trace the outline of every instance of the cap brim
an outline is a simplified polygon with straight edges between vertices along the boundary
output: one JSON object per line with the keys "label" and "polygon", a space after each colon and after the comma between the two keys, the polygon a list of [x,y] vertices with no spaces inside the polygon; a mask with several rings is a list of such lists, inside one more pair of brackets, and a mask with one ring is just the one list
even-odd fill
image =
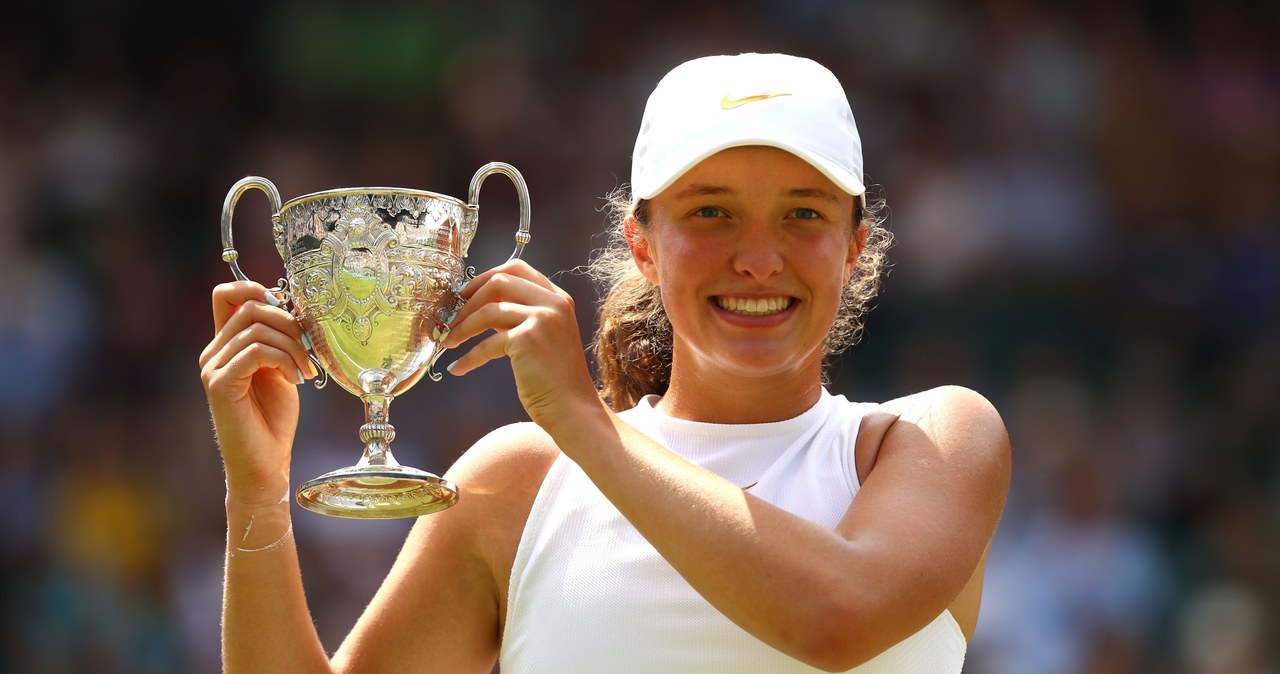
{"label": "cap brim", "polygon": [[752,146],[762,146],[773,147],[784,150],[804,160],[819,171],[844,191],[854,196],[863,197],[866,190],[864,184],[850,172],[836,163],[789,143],[775,139],[737,139],[713,145],[708,149],[690,156],[682,161],[665,168],[659,175],[669,176],[665,181],[652,185],[632,184],[633,200],[651,199],[663,191],[696,165],[714,154],[733,147]]}

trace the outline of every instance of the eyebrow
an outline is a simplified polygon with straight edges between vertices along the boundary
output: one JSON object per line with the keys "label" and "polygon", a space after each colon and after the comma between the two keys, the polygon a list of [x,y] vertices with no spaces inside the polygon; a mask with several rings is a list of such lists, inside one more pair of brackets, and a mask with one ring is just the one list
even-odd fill
{"label": "eyebrow", "polygon": [[673,195],[678,199],[696,196],[715,195],[733,193],[728,187],[702,184],[694,184]]}
{"label": "eyebrow", "polygon": [[798,188],[787,191],[787,196],[793,197],[810,198],[814,198],[826,201],[835,204],[839,204],[840,200],[837,195],[826,190],[815,188]]}
{"label": "eyebrow", "polygon": [[[693,184],[674,195],[675,199],[680,199],[697,196],[719,195],[737,193],[732,189],[726,186],[703,184]],[[835,204],[840,204],[839,197],[832,192],[818,188],[793,188],[785,192],[786,196],[802,198],[815,198]]]}

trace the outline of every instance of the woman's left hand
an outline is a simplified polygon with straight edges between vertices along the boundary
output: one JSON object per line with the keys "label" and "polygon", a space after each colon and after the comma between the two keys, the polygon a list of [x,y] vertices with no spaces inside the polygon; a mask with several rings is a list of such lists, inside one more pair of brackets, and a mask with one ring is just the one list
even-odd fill
{"label": "woman's left hand", "polygon": [[492,331],[448,367],[452,375],[463,375],[492,360],[505,356],[510,359],[520,400],[531,420],[549,431],[559,422],[569,421],[584,402],[600,407],[599,397],[587,366],[572,297],[527,263],[517,258],[485,272],[471,281],[461,293],[466,301],[451,325],[451,331],[444,343],[445,348],[455,348],[472,338]]}

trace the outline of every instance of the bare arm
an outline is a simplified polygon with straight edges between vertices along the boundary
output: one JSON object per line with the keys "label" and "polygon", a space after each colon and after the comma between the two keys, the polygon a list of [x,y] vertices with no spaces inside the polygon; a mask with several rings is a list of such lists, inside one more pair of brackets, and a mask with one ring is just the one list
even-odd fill
{"label": "bare arm", "polygon": [[543,432],[531,424],[518,424],[493,431],[470,448],[446,474],[461,490],[458,503],[447,510],[419,518],[386,581],[333,659],[339,671],[379,672],[424,671],[490,673],[498,655],[510,572],[521,533],[542,480],[557,451]]}
{"label": "bare arm", "polygon": [[452,373],[461,375],[496,357],[510,357],[524,408],[648,540],[710,603],[756,637],[797,658],[823,668],[848,668],[865,661],[924,626],[944,610],[972,578],[999,519],[1009,481],[1009,447],[1002,422],[986,400],[966,389],[944,388],[904,401],[895,412],[898,420],[882,431],[876,468],[834,532],[757,499],[736,486],[666,450],[618,419],[598,398],[581,361],[571,301],[561,290],[520,262],[483,273],[469,288],[472,298],[457,317],[449,347],[490,330],[495,330],[461,358]]}
{"label": "bare arm", "polygon": [[297,324],[288,313],[267,303],[265,288],[249,281],[218,285],[213,294],[215,337],[200,356],[201,372],[226,470],[228,527],[222,627],[223,667],[226,673],[272,671],[329,672],[328,660],[311,621],[303,590],[289,512],[289,457],[298,417],[297,388],[304,368],[311,374]]}
{"label": "bare arm", "polygon": [[[862,663],[934,620],[956,597],[972,577],[1000,517],[1008,484],[1008,452],[1003,427],[983,399],[969,391],[949,389],[931,393],[885,433],[876,467],[834,532],[781,510],[652,443],[612,415],[599,416],[589,425],[579,421],[563,432],[553,432],[564,452],[579,463],[600,489],[677,570],[722,613],[765,642],[815,666],[843,669]],[[669,498],[651,499],[652,493],[666,493]]]}
{"label": "bare arm", "polygon": [[331,663],[313,625],[304,590],[290,516],[289,464],[298,415],[299,370],[310,369],[296,322],[286,311],[267,303],[261,285],[239,282],[220,286],[213,293],[216,336],[201,356],[202,375],[226,469],[228,527],[223,612],[223,667],[226,672],[277,672],[396,671],[489,672],[496,657],[499,626],[496,581],[491,569],[499,541],[518,539],[523,519],[517,499],[536,493],[537,483],[526,480],[551,456],[550,443],[501,440],[497,434],[464,457],[448,474],[464,489],[465,498],[455,507],[420,519],[386,581]]}

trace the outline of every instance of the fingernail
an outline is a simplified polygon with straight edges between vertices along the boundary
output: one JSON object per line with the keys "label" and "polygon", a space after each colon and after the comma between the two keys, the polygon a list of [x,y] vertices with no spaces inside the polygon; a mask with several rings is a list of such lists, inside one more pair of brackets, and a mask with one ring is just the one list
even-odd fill
{"label": "fingernail", "polygon": [[457,360],[456,360],[452,362],[446,367],[446,371],[451,373],[458,362]]}
{"label": "fingernail", "polygon": [[297,375],[297,383],[302,385],[305,381],[305,378],[301,369],[296,367]]}
{"label": "fingernail", "polygon": [[268,290],[264,294],[264,299],[269,305],[279,307],[284,303],[280,299],[275,296],[272,292]]}
{"label": "fingernail", "polygon": [[300,340],[303,346],[308,350],[313,350],[313,344],[311,339],[307,333],[303,332],[301,336]]}

